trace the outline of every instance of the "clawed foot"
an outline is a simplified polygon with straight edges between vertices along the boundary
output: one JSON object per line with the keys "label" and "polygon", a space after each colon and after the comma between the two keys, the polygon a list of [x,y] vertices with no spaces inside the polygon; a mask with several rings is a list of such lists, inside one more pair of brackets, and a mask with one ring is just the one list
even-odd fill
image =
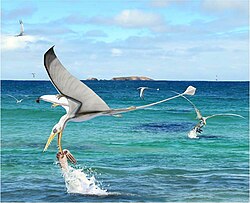
{"label": "clawed foot", "polygon": [[57,94],[56,97],[58,100],[62,97],[65,97],[61,94]]}
{"label": "clawed foot", "polygon": [[51,108],[55,108],[55,107],[59,106],[59,104],[53,103],[51,106]]}

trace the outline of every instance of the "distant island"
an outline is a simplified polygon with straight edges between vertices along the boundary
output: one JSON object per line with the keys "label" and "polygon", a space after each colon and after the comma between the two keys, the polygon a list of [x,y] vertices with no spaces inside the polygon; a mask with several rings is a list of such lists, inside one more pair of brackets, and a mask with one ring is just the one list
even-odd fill
{"label": "distant island", "polygon": [[114,80],[117,81],[117,80],[122,81],[126,81],[130,80],[128,81],[133,80],[133,81],[136,80],[141,80],[146,81],[144,80],[149,81],[149,80],[152,81],[153,79],[143,76],[130,76],[128,77],[114,77],[110,80]]}
{"label": "distant island", "polygon": [[85,80],[89,80],[96,81],[99,79],[93,77],[92,78],[88,78]]}
{"label": "distant island", "polygon": [[[129,76],[127,77],[114,77],[110,80],[117,81],[137,81],[135,80],[142,81],[152,81],[154,80],[148,77],[142,76]],[[98,81],[99,79],[93,77],[91,78],[87,78],[86,80]]]}

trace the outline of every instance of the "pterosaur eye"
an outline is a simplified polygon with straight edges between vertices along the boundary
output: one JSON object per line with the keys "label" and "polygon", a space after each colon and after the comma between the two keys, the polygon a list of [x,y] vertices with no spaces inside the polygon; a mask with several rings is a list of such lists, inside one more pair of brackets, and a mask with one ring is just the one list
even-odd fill
{"label": "pterosaur eye", "polygon": [[53,133],[56,133],[57,131],[57,129],[53,129]]}

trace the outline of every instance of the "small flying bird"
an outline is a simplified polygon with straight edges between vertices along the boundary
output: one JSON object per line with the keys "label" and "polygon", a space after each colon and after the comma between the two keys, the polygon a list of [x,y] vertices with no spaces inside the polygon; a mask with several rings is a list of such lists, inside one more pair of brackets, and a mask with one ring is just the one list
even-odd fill
{"label": "small flying bird", "polygon": [[18,99],[11,95],[7,94],[7,96],[14,98],[16,101],[16,103],[20,103],[24,100],[22,99],[18,100]]}
{"label": "small flying bird", "polygon": [[147,108],[147,107],[162,103],[181,96],[184,95],[194,95],[196,88],[189,86],[185,92],[163,100],[149,104],[137,107],[133,106],[127,108],[115,109],[110,109],[108,105],[91,89],[79,80],[73,76],[66,70],[58,59],[54,52],[53,47],[52,47],[44,54],[44,65],[50,79],[52,83],[55,87],[59,93],[59,95],[46,95],[39,97],[36,101],[39,103],[41,99],[47,102],[51,102],[55,106],[62,106],[66,110],[66,114],[62,116],[57,124],[53,128],[45,146],[43,151],[46,151],[54,137],[58,134],[58,147],[59,151],[63,156],[63,152],[61,142],[63,130],[65,129],[66,125],[69,121],[77,122],[81,122],[89,120],[99,116],[115,116],[118,114],[141,109]]}
{"label": "small flying bird", "polygon": [[[148,89],[152,89],[154,88],[144,87],[140,87],[136,89],[141,91],[140,92],[139,95],[142,100],[144,100],[144,90]],[[159,88],[155,89],[158,91],[159,91]]]}
{"label": "small flying bird", "polygon": [[[199,121],[199,123],[188,133],[188,137],[191,138],[199,138],[198,135],[202,133],[202,129],[200,128],[203,128],[207,123],[207,119],[212,118],[218,116],[233,116],[237,117],[244,118],[243,116],[236,114],[216,114],[209,116],[203,117],[200,111],[195,105],[195,104],[188,99],[188,98],[183,95],[181,96],[185,99],[193,106],[196,113],[196,119],[200,120]],[[180,93],[176,92],[174,92],[178,94]]]}
{"label": "small flying bird", "polygon": [[33,77],[34,79],[36,75],[36,73],[31,73]]}
{"label": "small flying bird", "polygon": [[19,20],[20,26],[20,33],[18,35],[14,35],[17,37],[25,35],[24,34],[24,26],[22,20]]}

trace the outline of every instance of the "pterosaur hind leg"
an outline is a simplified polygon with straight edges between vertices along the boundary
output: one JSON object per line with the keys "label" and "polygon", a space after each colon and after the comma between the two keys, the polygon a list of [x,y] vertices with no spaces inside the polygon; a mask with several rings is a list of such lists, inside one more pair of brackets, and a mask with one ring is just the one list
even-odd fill
{"label": "pterosaur hind leg", "polygon": [[59,104],[53,103],[51,106],[51,108],[55,108],[55,107],[59,106]]}
{"label": "pterosaur hind leg", "polygon": [[61,94],[57,94],[56,97],[58,100],[62,97],[63,97],[65,96]]}

